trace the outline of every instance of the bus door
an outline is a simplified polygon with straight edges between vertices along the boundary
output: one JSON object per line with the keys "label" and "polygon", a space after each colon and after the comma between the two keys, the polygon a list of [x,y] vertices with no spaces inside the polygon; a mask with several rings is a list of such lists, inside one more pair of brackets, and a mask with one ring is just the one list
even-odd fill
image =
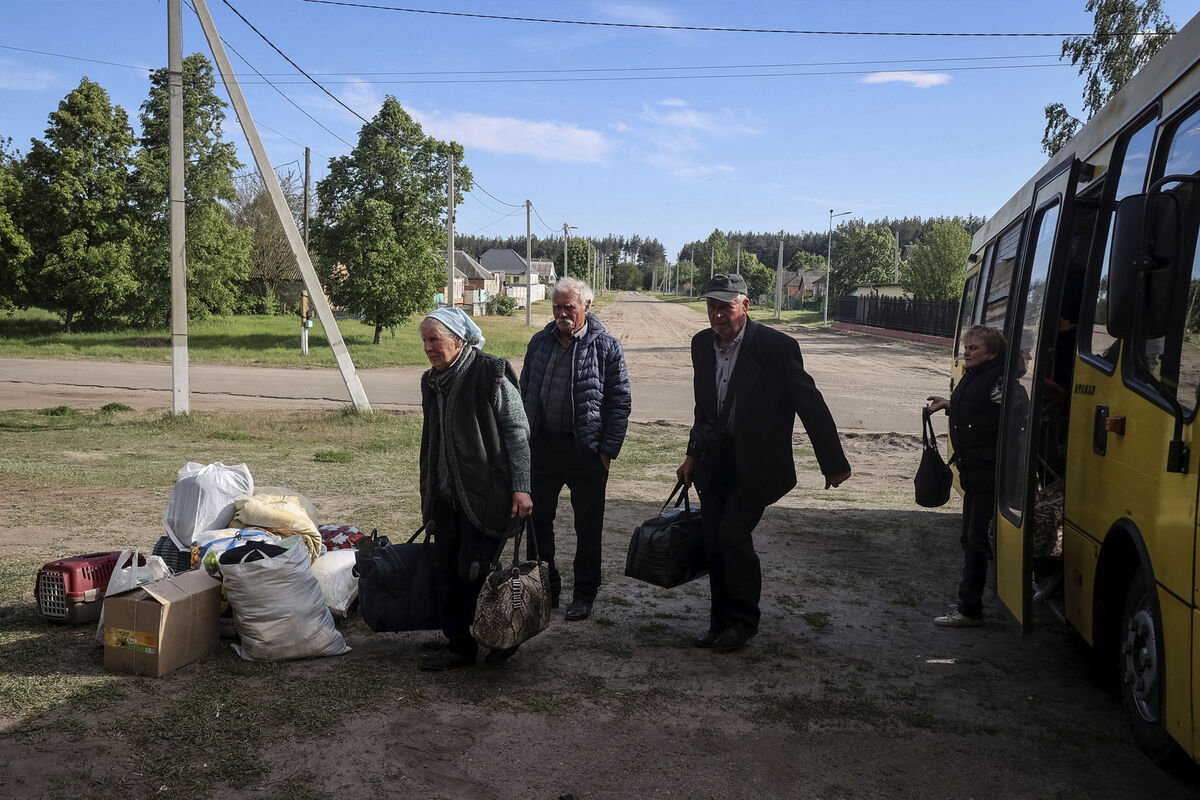
{"label": "bus door", "polygon": [[1057,339],[1061,285],[1072,234],[1072,199],[1080,164],[1073,158],[1037,186],[1018,278],[1015,284],[1005,327],[1008,343],[1005,386],[997,465],[996,502],[996,595],[1025,632],[1032,629],[1032,535],[1035,524],[1034,500],[1039,484],[1046,477],[1039,461],[1042,411],[1046,393],[1044,383]]}

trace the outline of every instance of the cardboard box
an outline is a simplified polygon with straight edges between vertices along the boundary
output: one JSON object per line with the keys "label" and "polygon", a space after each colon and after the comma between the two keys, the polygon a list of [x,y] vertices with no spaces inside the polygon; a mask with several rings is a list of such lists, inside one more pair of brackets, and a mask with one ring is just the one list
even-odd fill
{"label": "cardboard box", "polygon": [[157,677],[201,658],[217,649],[219,641],[220,582],[200,570],[192,570],[174,577],[150,583],[120,594],[106,597],[104,601],[104,664],[107,669]]}

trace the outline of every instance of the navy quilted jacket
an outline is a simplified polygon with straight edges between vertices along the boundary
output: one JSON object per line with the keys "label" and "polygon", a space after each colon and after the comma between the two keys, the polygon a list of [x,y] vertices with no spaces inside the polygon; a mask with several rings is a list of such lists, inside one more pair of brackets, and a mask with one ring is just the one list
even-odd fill
{"label": "navy quilted jacket", "polygon": [[[576,445],[581,454],[604,453],[616,459],[625,438],[631,405],[630,384],[620,342],[607,333],[596,316],[589,312],[586,317],[587,334],[575,344],[571,394],[573,401]],[[532,435],[537,435],[541,422],[540,389],[553,348],[560,347],[554,321],[534,335],[529,343],[520,376],[519,384]]]}

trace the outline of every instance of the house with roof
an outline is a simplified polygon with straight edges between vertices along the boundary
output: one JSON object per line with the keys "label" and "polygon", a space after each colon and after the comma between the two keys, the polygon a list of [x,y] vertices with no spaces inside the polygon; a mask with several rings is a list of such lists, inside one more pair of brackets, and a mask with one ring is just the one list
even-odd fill
{"label": "house with roof", "polygon": [[808,269],[803,269],[793,272],[785,272],[784,290],[786,295],[790,297],[809,298],[823,296],[825,289],[824,289],[828,274],[826,270]]}
{"label": "house with roof", "polygon": [[546,286],[542,278],[543,274],[554,275],[553,262],[533,261],[533,270],[528,270],[524,258],[511,249],[494,248],[487,251],[481,256],[479,261],[483,268],[500,277],[504,285],[504,293],[516,299],[519,306],[524,307],[526,303],[527,287],[534,303],[545,298]]}

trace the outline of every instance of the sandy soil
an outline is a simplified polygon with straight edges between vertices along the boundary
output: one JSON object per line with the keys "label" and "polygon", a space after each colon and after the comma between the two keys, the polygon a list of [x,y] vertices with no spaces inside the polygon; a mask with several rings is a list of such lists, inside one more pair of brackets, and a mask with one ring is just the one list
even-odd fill
{"label": "sandy soil", "polygon": [[[1194,796],[1197,783],[1166,774],[1142,757],[1128,736],[1119,700],[1092,677],[1088,650],[1044,608],[1038,608],[1036,633],[1022,638],[990,597],[986,628],[938,631],[929,622],[952,598],[959,566],[957,498],[937,512],[911,504],[911,479],[918,456],[920,402],[946,386],[946,350],[853,335],[795,330],[808,364],[841,426],[854,477],[842,489],[826,492],[798,431],[800,486],[767,512],[755,536],[763,567],[762,631],[741,654],[720,655],[690,647],[689,640],[706,627],[707,585],[703,580],[667,592],[622,577],[627,534],[663,502],[614,466],[605,523],[605,581],[592,620],[573,624],[556,617],[549,630],[527,644],[507,668],[412,677],[415,658],[431,644],[429,635],[349,635],[354,650],[343,658],[289,665],[280,675],[328,677],[330,687],[377,664],[380,653],[395,654],[397,712],[384,706],[349,718],[333,742],[297,742],[326,760],[304,772],[305,797],[379,796],[469,798],[791,797],[796,798],[1178,798]],[[635,393],[635,417],[671,426],[687,420],[691,407],[687,342],[705,321],[697,313],[630,294],[603,311],[604,323],[624,344]],[[56,768],[77,756],[61,743],[36,738],[0,744],[0,797],[51,795]],[[98,741],[93,781],[136,773],[138,754],[117,743]],[[253,790],[217,790],[214,797],[275,797],[296,767],[293,753],[267,752],[273,777]],[[505,694],[536,691],[547,699],[541,713],[506,709]],[[54,405],[56,394],[25,384],[21,407]],[[189,667],[154,685],[160,699],[187,681]],[[559,552],[568,585],[574,537],[559,535]],[[570,507],[560,504],[560,530],[570,531]],[[147,796],[155,788],[131,781],[132,796]],[[71,532],[82,553],[90,543],[86,533]],[[463,703],[466,685],[486,699]],[[0,555],[12,546],[0,531]]]}

